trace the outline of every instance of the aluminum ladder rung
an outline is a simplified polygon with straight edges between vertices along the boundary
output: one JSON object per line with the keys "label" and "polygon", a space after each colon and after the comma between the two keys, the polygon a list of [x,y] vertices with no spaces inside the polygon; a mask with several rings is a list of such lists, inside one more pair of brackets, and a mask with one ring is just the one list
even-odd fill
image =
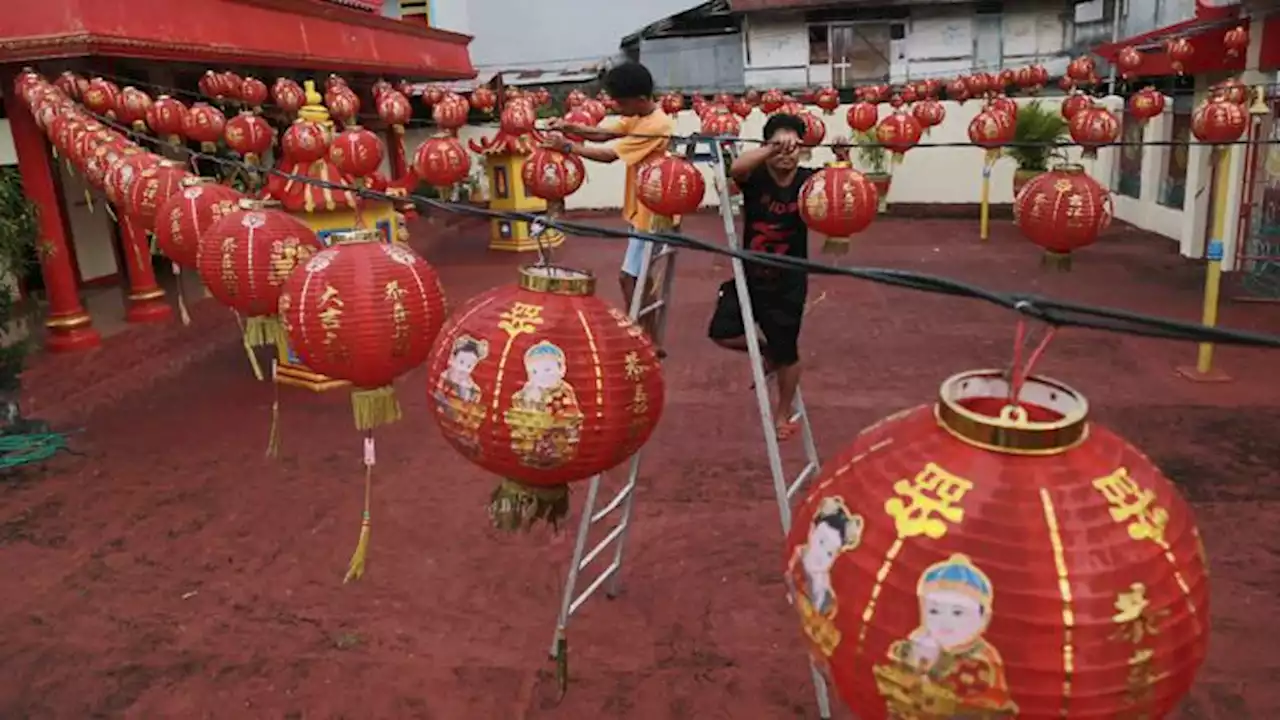
{"label": "aluminum ladder rung", "polygon": [[598,576],[570,603],[568,614],[571,617],[593,593],[619,570],[621,564],[621,560],[615,560]]}
{"label": "aluminum ladder rung", "polygon": [[795,495],[798,491],[804,487],[805,483],[814,477],[820,471],[820,465],[815,462],[809,462],[806,466],[796,478],[788,487],[787,491],[787,495],[789,499]]}
{"label": "aluminum ladder rung", "polygon": [[580,570],[586,567],[602,552],[625,531],[629,523],[625,521],[615,526],[601,541],[585,554],[578,564],[578,569]]}
{"label": "aluminum ladder rung", "polygon": [[641,319],[666,306],[666,302],[665,299],[660,298],[649,305],[642,307],[637,314],[637,319]]}
{"label": "aluminum ladder rung", "polygon": [[591,524],[595,524],[599,522],[616,509],[633,494],[635,483],[629,483],[618,492],[610,502],[601,509],[593,513],[591,519]]}

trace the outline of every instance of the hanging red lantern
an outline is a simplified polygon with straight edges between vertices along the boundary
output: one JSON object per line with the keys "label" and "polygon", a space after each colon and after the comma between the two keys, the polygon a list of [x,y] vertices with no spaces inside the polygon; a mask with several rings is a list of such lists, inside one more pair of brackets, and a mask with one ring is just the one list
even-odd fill
{"label": "hanging red lantern", "polygon": [[500,124],[500,131],[512,137],[520,137],[529,133],[533,130],[537,117],[533,102],[525,101],[508,102],[501,113]]}
{"label": "hanging red lantern", "polygon": [[967,84],[963,78],[958,78],[949,82],[946,87],[946,92],[947,98],[956,102],[962,105],[970,96],[970,92]]}
{"label": "hanging red lantern", "polygon": [[1015,121],[1006,113],[993,108],[988,108],[973,118],[968,127],[968,135],[971,143],[985,149],[986,153],[986,163],[989,167],[997,160],[1002,148],[1013,141],[1015,132]]}
{"label": "hanging red lantern", "polygon": [[1083,148],[1083,156],[1087,158],[1095,158],[1099,148],[1116,142],[1120,133],[1120,126],[1115,114],[1106,108],[1094,105],[1079,112],[1068,123],[1071,139]]}
{"label": "hanging red lantern", "polygon": [[213,179],[194,176],[188,176],[181,181],[179,190],[168,198],[158,209],[154,229],[158,249],[170,260],[183,267],[195,267],[200,239],[206,230],[225,215],[237,210],[238,202],[245,196],[231,188],[218,184]]}
{"label": "hanging red lantern", "polygon": [[1229,57],[1238,57],[1247,51],[1250,39],[1248,30],[1244,25],[1239,25],[1228,31],[1224,35],[1223,40],[1223,44]]}
{"label": "hanging red lantern", "polygon": [[466,125],[471,104],[461,96],[454,93],[450,93],[441,98],[439,102],[432,104],[432,116],[435,123],[440,129],[449,132],[453,132]]}
{"label": "hanging red lantern", "polygon": [[88,80],[69,70],[63,72],[54,82],[55,86],[59,88],[67,97],[76,100],[80,100],[84,91],[88,86]]}
{"label": "hanging red lantern", "polygon": [[492,89],[486,86],[481,86],[472,91],[469,101],[472,109],[487,114],[492,113],[496,107],[497,103],[497,95]]}
{"label": "hanging red lantern", "polygon": [[908,85],[901,88],[899,95],[900,104],[894,107],[901,106],[902,103],[909,104],[917,102],[919,98],[918,94],[913,86]]}
{"label": "hanging red lantern", "polygon": [[637,175],[637,197],[644,206],[654,213],[665,218],[671,218],[695,212],[701,204],[706,190],[705,181],[700,170],[684,157],[666,155],[642,166]]}
{"label": "hanging red lantern", "polygon": [[101,78],[94,78],[89,83],[82,95],[82,101],[85,107],[93,113],[97,115],[114,118],[120,95],[120,89],[113,83]]}
{"label": "hanging red lantern", "polygon": [[222,74],[221,84],[224,89],[226,99],[236,101],[242,100],[241,95],[244,79],[236,73],[228,71]]}
{"label": "hanging red lantern", "polygon": [[336,92],[345,89],[349,89],[349,85],[343,77],[335,73],[331,73],[326,79],[325,84],[325,93]]}
{"label": "hanging red lantern", "polygon": [[837,162],[827,166],[810,177],[801,188],[798,197],[799,211],[802,219],[809,228],[826,236],[823,251],[828,253],[843,254],[848,252],[852,236],[866,229],[877,214],[879,195],[874,185],[861,173],[856,171],[846,162]]}
{"label": "hanging red lantern", "polygon": [[349,125],[332,139],[329,149],[329,158],[341,173],[349,177],[357,179],[364,178],[374,173],[380,168],[385,152],[382,141],[372,132],[358,125]]}
{"label": "hanging red lantern", "polygon": [[525,160],[522,170],[522,179],[525,186],[533,196],[552,202],[560,201],[578,190],[586,178],[585,168],[581,159],[576,156],[545,148],[538,148]]}
{"label": "hanging red lantern", "polygon": [[1211,86],[1211,95],[1244,106],[1248,99],[1248,88],[1242,82],[1234,78],[1232,78]]}
{"label": "hanging red lantern", "polygon": [[727,108],[731,105],[734,99],[729,93],[722,92],[715,95],[713,99],[713,103]]}
{"label": "hanging red lantern", "polygon": [[1092,82],[1095,76],[1096,64],[1092,57],[1085,54],[1074,59],[1068,64],[1067,73],[1067,77],[1076,82],[1082,84],[1087,84]]}
{"label": "hanging red lantern", "polygon": [[1065,93],[1072,93],[1076,91],[1077,86],[1075,81],[1068,76],[1065,75],[1060,77],[1058,83],[1059,88]]}
{"label": "hanging red lantern", "polygon": [[750,116],[754,108],[745,98],[736,98],[733,102],[730,108],[734,115],[744,120]]}
{"label": "hanging red lantern", "polygon": [[132,193],[133,186],[145,170],[159,163],[163,158],[149,152],[127,153],[117,162],[109,168],[103,182],[103,189],[108,201],[120,208],[125,208]]}
{"label": "hanging red lantern", "polygon": [[115,117],[120,123],[131,127],[138,132],[143,132],[147,131],[146,116],[154,103],[148,94],[134,87],[130,86],[122,89],[115,108]]}
{"label": "hanging red lantern", "polygon": [[601,90],[597,95],[597,99],[602,103],[603,103],[607,110],[612,111],[617,110],[617,103],[606,90]]}
{"label": "hanging red lantern", "polygon": [[825,137],[826,129],[825,125],[819,117],[809,112],[803,112],[798,115],[805,125],[805,132],[801,139],[801,145],[810,148],[815,147],[821,144]]}
{"label": "hanging red lantern", "polygon": [[871,131],[878,121],[878,110],[876,105],[869,102],[859,102],[851,106],[847,113],[847,122],[851,129],[857,132],[862,133]]}
{"label": "hanging red lantern", "polygon": [[1032,66],[1023,66],[1016,71],[1014,82],[1019,89],[1030,92],[1034,91],[1036,84],[1035,75]]}
{"label": "hanging red lantern", "polygon": [[548,107],[551,103],[551,95],[549,90],[544,87],[538,87],[533,93],[533,97],[536,107]]}
{"label": "hanging red lantern", "polygon": [[714,106],[712,110],[702,117],[701,128],[704,134],[716,136],[737,136],[741,130],[740,121],[734,114],[724,107]]}
{"label": "hanging red lantern", "polygon": [[761,102],[761,94],[758,90],[752,89],[748,89],[743,98],[752,108],[759,106]]}
{"label": "hanging red lantern", "polygon": [[566,107],[570,109],[579,107],[587,98],[586,94],[579,90],[575,89],[570,91],[566,97]]}
{"label": "hanging red lantern", "polygon": [[180,191],[183,181],[190,176],[183,164],[168,160],[162,160],[142,170],[130,186],[124,209],[126,213],[142,221],[149,230],[154,226],[158,209],[174,194]]}
{"label": "hanging red lantern", "polygon": [[238,93],[239,99],[251,108],[260,109],[263,104],[267,101],[269,94],[268,88],[264,82],[254,77],[246,77],[241,82]]}
{"label": "hanging red lantern", "polygon": [[[673,117],[679,113],[683,108],[684,100],[682,96],[674,92],[668,92],[662,96],[660,104],[664,112],[668,115]],[[570,107],[576,107],[571,105]]]}
{"label": "hanging red lantern", "polygon": [[357,95],[347,87],[341,86],[326,93],[324,100],[331,116],[340,123],[344,125],[355,123],[360,109],[360,102]]}
{"label": "hanging red lantern", "polygon": [[919,143],[923,133],[923,129],[918,121],[911,115],[900,110],[883,119],[876,128],[876,134],[877,140],[884,148],[892,153],[894,162],[900,163],[905,153]]}
{"label": "hanging red lantern", "polygon": [[825,114],[830,115],[840,106],[840,96],[838,91],[831,87],[826,87],[816,92],[814,98],[814,104],[824,111]]}
{"label": "hanging red lantern", "polygon": [[1005,114],[1010,118],[1011,122],[1016,123],[1018,112],[1017,102],[1002,94],[990,98],[987,103],[987,108],[993,111]]}
{"label": "hanging red lantern", "polygon": [[201,143],[202,150],[207,153],[214,152],[225,131],[226,119],[222,111],[206,103],[198,102],[191,106],[184,120],[184,134],[188,139]]}
{"label": "hanging red lantern", "polygon": [[1129,80],[1136,76],[1138,71],[1142,65],[1144,58],[1142,53],[1132,46],[1126,46],[1117,53],[1116,60],[1117,66],[1121,72],[1122,78]]}
{"label": "hanging red lantern", "polygon": [[290,116],[296,114],[306,102],[306,96],[304,90],[296,81],[287,78],[279,77],[275,82],[272,89],[272,97],[274,104]]}
{"label": "hanging red lantern", "polygon": [[416,149],[413,165],[415,173],[421,181],[435,187],[449,187],[463,180],[468,176],[470,168],[470,157],[459,141],[450,135],[430,138],[424,142]]}
{"label": "hanging red lantern", "polygon": [[1042,65],[1037,64],[1030,67],[1030,69],[1033,80],[1031,87],[1035,92],[1047,85],[1050,76],[1048,70]]}
{"label": "hanging red lantern", "polygon": [[588,98],[578,107],[591,115],[594,120],[594,124],[599,124],[607,115],[607,108],[603,102],[593,98]]}
{"label": "hanging red lantern", "polygon": [[559,267],[524,267],[518,285],[502,286],[474,298],[451,316],[428,362],[429,404],[446,439],[470,461],[504,479],[492,496],[489,511],[493,526],[506,530],[526,528],[541,520],[557,524],[569,512],[568,485],[618,466],[643,446],[661,416],[665,393],[657,351],[645,332],[620,311],[610,307],[594,295],[595,279],[589,274]]}
{"label": "hanging red lantern", "polygon": [[436,85],[430,85],[422,92],[421,96],[425,104],[433,107],[441,101],[445,97],[445,93],[444,89]]}
{"label": "hanging red lantern", "polygon": [[945,120],[945,108],[940,102],[930,99],[925,99],[915,104],[912,108],[912,114],[921,125],[927,135],[931,128],[939,125]]}
{"label": "hanging red lantern", "polygon": [[1248,115],[1242,106],[1222,98],[1212,98],[1198,105],[1192,116],[1192,132],[1199,142],[1215,144],[1228,144],[1236,142],[1243,136],[1248,126]]}
{"label": "hanging red lantern", "polygon": [[220,73],[215,72],[211,70],[207,70],[198,82],[198,88],[206,97],[219,102],[223,100],[230,88],[225,87],[224,82],[224,76]]}
{"label": "hanging red lantern", "polygon": [[1183,37],[1168,39],[1165,44],[1165,50],[1170,60],[1170,65],[1178,75],[1183,75],[1185,68],[1185,64],[1194,54],[1194,48],[1189,40]]}
{"label": "hanging red lantern", "polygon": [[1191,507],[1144,453],[1088,416],[1088,401],[1077,391],[1048,377],[1032,376],[1013,387],[1001,370],[963,372],[942,382],[938,402],[895,414],[870,427],[826,465],[794,512],[785,557],[795,607],[815,660],[825,666],[844,702],[862,720],[967,718],[1164,717],[1180,705],[1208,651],[1209,625],[1208,569]]}
{"label": "hanging red lantern", "polygon": [[1016,75],[1012,69],[1006,68],[1000,71],[997,75],[997,81],[993,89],[1004,92],[1009,88],[1016,85]]}
{"label": "hanging red lantern", "polygon": [[1048,267],[1065,270],[1070,268],[1072,252],[1094,243],[1103,229],[1109,225],[1111,217],[1111,202],[1109,192],[1103,188],[1078,165],[1061,165],[1030,180],[1016,198],[1014,204],[1015,222],[1026,237],[1047,251],[1042,262]]}
{"label": "hanging red lantern", "polygon": [[1165,107],[1165,95],[1151,87],[1145,87],[1130,97],[1128,103],[1129,113],[1139,122],[1145,122],[1162,114]]}
{"label": "hanging red lantern", "polygon": [[248,111],[242,111],[227,122],[224,131],[224,139],[228,148],[239,154],[250,164],[257,164],[262,156],[271,149],[274,141],[275,131],[267,121],[259,115]]}
{"label": "hanging red lantern", "polygon": [[970,94],[974,97],[983,97],[988,92],[992,90],[994,85],[994,78],[988,73],[980,72],[969,75],[964,78],[966,86]]}
{"label": "hanging red lantern", "polygon": [[371,92],[375,105],[377,104],[379,100],[385,92],[396,89],[391,83],[382,78],[380,78],[371,85]]}
{"label": "hanging red lantern", "polygon": [[104,188],[107,174],[112,166],[123,159],[125,154],[142,152],[118,134],[108,131],[103,131],[108,133],[104,138],[100,140],[92,150],[86,160],[84,168],[85,178],[92,187],[99,188]]}
{"label": "hanging red lantern", "polygon": [[302,220],[279,209],[278,204],[270,201],[241,199],[234,210],[225,213],[201,235],[197,248],[196,266],[204,285],[215,298],[245,318],[244,341],[250,347],[269,345],[281,347],[287,338],[276,317],[283,286],[296,267],[305,263],[324,247],[315,234]]}
{"label": "hanging red lantern", "polygon": [[764,92],[761,96],[761,109],[767,114],[772,114],[778,111],[784,102],[784,95],[779,89],[771,89]]}
{"label": "hanging red lantern", "polygon": [[147,113],[146,122],[153,132],[164,138],[171,144],[177,144],[181,142],[188,110],[182,102],[166,95],[161,95],[151,106]]}
{"label": "hanging red lantern", "polygon": [[895,110],[901,110],[907,102],[901,94],[894,94],[890,100],[890,106]]}
{"label": "hanging red lantern", "polygon": [[1080,92],[1074,92],[1066,98],[1061,106],[1061,113],[1066,120],[1070,121],[1083,111],[1094,106],[1094,102],[1091,97]]}
{"label": "hanging red lantern", "polygon": [[281,147],[284,160],[292,164],[305,163],[311,163],[324,157],[327,153],[329,140],[326,130],[315,122],[300,119],[293,122],[285,132],[281,140]]}
{"label": "hanging red lantern", "polygon": [[380,93],[376,102],[376,110],[381,120],[392,128],[396,134],[403,135],[405,131],[405,125],[409,122],[412,112],[412,107],[408,99],[399,91],[392,89],[388,89]]}

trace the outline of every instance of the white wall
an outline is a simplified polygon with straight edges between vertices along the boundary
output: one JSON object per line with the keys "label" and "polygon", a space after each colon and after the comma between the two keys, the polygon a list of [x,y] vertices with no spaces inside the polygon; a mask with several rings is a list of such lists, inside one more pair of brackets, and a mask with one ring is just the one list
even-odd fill
{"label": "white wall", "polygon": [[8,119],[0,119],[0,165],[10,165],[17,164],[17,158],[9,123]]}
{"label": "white wall", "polygon": [[105,210],[106,200],[99,191],[93,194],[92,211],[85,192],[87,185],[82,176],[70,174],[64,162],[58,160],[64,197],[64,208],[69,224],[82,281],[89,281],[114,275],[121,271],[118,265],[111,235],[111,221]]}
{"label": "white wall", "polygon": [[468,0],[430,0],[430,23],[432,27],[464,34],[471,34],[470,14],[468,8]]}

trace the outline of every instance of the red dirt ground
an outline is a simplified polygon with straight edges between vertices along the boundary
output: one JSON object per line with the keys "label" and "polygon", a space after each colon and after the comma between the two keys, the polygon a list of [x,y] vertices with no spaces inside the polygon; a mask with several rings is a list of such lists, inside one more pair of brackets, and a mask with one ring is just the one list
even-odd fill
{"label": "red dirt ground", "polygon": [[[0,585],[0,718],[437,718],[449,720],[528,718],[815,718],[800,635],[781,588],[780,533],[744,359],[712,349],[703,337],[717,282],[728,275],[724,261],[683,253],[669,345],[667,412],[647,454],[620,599],[593,598],[571,625],[573,686],[557,706],[546,654],[570,549],[566,536],[496,537],[488,528],[483,508],[493,481],[449,450],[428,417],[421,369],[400,383],[407,420],[381,433],[371,562],[365,580],[345,588],[340,581],[359,528],[360,446],[345,397],[284,393],[284,458],[264,460],[271,392],[250,376],[230,317],[206,301],[191,328],[139,328],[89,356],[38,359],[27,379],[33,413],[88,428],[73,441],[83,454],[0,483],[0,555],[11,579]],[[1041,369],[1088,392],[1100,417],[1147,450],[1195,502],[1214,571],[1212,652],[1180,719],[1258,720],[1280,718],[1280,664],[1267,628],[1280,584],[1280,474],[1280,388],[1274,379],[1277,355],[1225,348],[1217,359],[1237,380],[1227,385],[1189,385],[1171,371],[1195,358],[1191,346],[1070,330],[1056,341]],[[916,294],[845,280],[818,278],[804,336],[805,388],[820,445],[827,455],[876,418],[931,398],[940,380],[956,371],[1007,362],[1013,316],[977,302]],[[1007,223],[999,223],[989,244],[978,244],[973,221],[883,220],[866,233],[847,262],[934,271],[1004,289],[1021,289],[1188,318],[1198,316],[1199,270],[1164,240],[1118,228],[1079,258],[1072,274],[1043,275],[1030,248]],[[421,242],[455,301],[512,278],[516,258],[484,252],[483,229],[472,224]],[[574,238],[559,259],[600,272],[609,295],[621,245]],[[1280,333],[1280,307],[1227,305],[1223,322]],[[718,218],[700,216],[687,224],[699,236],[717,238]]]}

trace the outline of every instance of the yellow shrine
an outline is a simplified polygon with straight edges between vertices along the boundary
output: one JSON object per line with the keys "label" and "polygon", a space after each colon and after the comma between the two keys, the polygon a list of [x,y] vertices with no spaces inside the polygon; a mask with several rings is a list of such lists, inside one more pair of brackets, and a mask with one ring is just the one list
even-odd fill
{"label": "yellow shrine", "polygon": [[[492,210],[532,213],[543,213],[548,211],[547,201],[530,194],[524,184],[522,175],[525,163],[534,148],[533,139],[528,136],[515,137],[500,130],[494,138],[470,143],[472,151],[485,158],[490,200],[489,206]],[[537,251],[540,245],[545,248],[554,248],[563,244],[565,237],[561,232],[549,228],[543,231],[540,243],[531,236],[529,223],[495,218],[491,222],[491,237],[489,248],[493,250],[513,252]]]}

